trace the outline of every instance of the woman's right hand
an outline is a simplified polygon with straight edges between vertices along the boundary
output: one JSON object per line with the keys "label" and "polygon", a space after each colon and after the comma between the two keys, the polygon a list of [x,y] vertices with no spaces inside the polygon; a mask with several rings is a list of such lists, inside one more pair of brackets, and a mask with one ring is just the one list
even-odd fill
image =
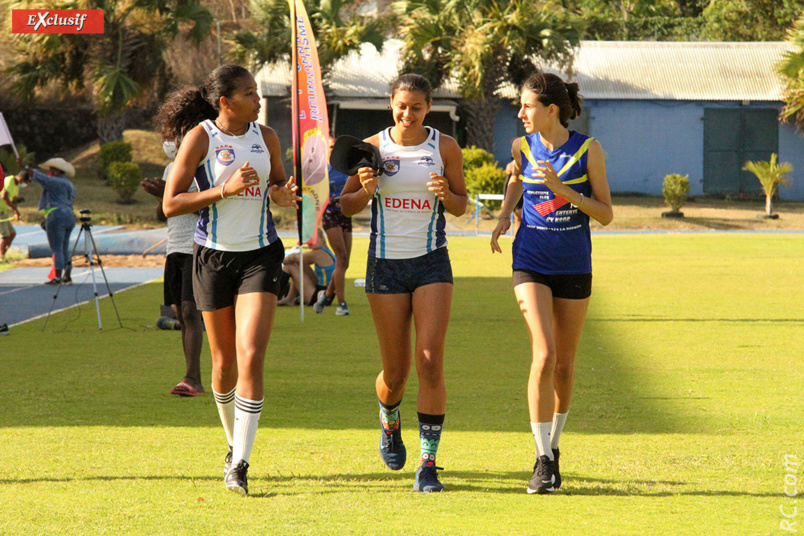
{"label": "woman's right hand", "polygon": [[358,177],[363,188],[371,197],[375,194],[378,184],[378,176],[374,169],[367,167],[363,167],[358,170]]}
{"label": "woman's right hand", "polygon": [[492,253],[496,252],[503,253],[498,243],[498,238],[502,235],[506,234],[510,227],[511,223],[510,218],[500,218],[492,234],[491,239],[491,249]]}
{"label": "woman's right hand", "polygon": [[260,179],[256,171],[248,161],[235,172],[224,184],[224,191],[223,195],[227,198],[234,196],[242,192],[248,188],[259,184]]}

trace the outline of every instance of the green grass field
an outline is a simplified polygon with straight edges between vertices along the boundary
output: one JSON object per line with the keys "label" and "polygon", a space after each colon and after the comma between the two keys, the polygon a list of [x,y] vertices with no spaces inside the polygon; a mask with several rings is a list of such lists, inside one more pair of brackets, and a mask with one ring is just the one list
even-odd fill
{"label": "green grass field", "polygon": [[[448,411],[439,457],[446,494],[423,495],[412,493],[413,464],[397,474],[384,469],[377,452],[377,406],[372,384],[379,367],[377,343],[365,295],[349,283],[348,298],[352,316],[315,315],[309,307],[302,326],[296,308],[279,310],[267,358],[266,401],[250,470],[250,497],[244,499],[226,491],[221,480],[226,443],[211,394],[185,400],[165,394],[184,372],[178,333],[155,329],[162,285],[152,284],[115,295],[125,328],[117,328],[110,302],[102,301],[105,330],[98,332],[93,304],[52,316],[44,334],[41,319],[16,328],[0,342],[3,387],[0,391],[0,535],[132,534],[217,534],[692,535],[782,534],[780,508],[790,515],[797,500],[783,494],[802,466],[784,465],[784,455],[804,460],[801,394],[804,383],[803,238],[800,234],[594,235],[595,288],[578,358],[575,396],[562,443],[563,489],[550,497],[525,494],[534,456],[525,399],[530,344],[510,286],[510,254],[490,256],[487,238],[454,238],[449,241],[456,281],[446,360]],[[402,408],[407,442],[415,460],[415,373]],[[357,239],[349,278],[363,276],[367,239]],[[204,349],[203,374],[209,376],[209,353]],[[804,530],[804,513],[799,510],[796,527]]]}

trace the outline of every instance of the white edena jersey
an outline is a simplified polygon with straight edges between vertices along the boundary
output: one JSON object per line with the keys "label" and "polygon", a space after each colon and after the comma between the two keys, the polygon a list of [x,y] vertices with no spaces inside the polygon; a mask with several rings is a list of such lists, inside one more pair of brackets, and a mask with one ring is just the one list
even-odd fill
{"label": "white edena jersey", "polygon": [[206,120],[200,124],[206,129],[209,140],[208,154],[200,163],[195,176],[200,191],[222,185],[241,167],[247,162],[258,173],[259,183],[236,195],[222,199],[202,209],[195,233],[195,242],[208,248],[225,251],[249,251],[264,247],[274,242],[277,236],[269,206],[268,186],[271,167],[270,156],[258,123],[251,122],[245,134],[238,136],[227,135],[217,128],[213,121]]}
{"label": "white edena jersey", "polygon": [[444,167],[440,151],[440,131],[426,126],[429,133],[425,141],[418,146],[401,146],[392,141],[389,128],[379,133],[379,145],[383,166],[371,207],[372,213],[369,256],[387,259],[403,259],[420,257],[446,245],[444,207],[433,192],[429,191],[427,184],[430,180],[430,173],[443,175]]}

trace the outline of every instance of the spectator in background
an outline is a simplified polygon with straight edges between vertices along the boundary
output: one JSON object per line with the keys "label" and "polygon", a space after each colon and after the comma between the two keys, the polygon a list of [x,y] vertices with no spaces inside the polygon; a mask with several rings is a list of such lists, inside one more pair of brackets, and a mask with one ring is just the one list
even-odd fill
{"label": "spectator in background", "polygon": [[[184,378],[171,390],[170,394],[188,397],[193,397],[205,392],[201,376],[200,358],[203,340],[203,321],[201,313],[196,306],[192,285],[193,265],[193,237],[198,218],[198,213],[184,214],[170,218],[166,217],[162,208],[162,201],[166,180],[172,165],[172,162],[165,168],[162,179],[146,178],[140,183],[143,189],[158,199],[157,218],[161,221],[167,221],[168,228],[167,255],[165,265],[163,291],[165,305],[170,306],[180,323],[182,342],[186,368]],[[163,141],[163,147],[168,158],[175,159],[177,144],[172,141]],[[193,192],[198,191],[197,184],[193,181],[188,191]]]}
{"label": "spectator in background", "polygon": [[[12,220],[17,222],[21,221],[20,214],[16,204],[19,197],[19,189],[27,187],[28,183],[27,176],[23,170],[17,176],[11,175],[5,176],[2,189],[0,192],[0,198],[3,202],[0,206],[0,261],[5,262],[5,256],[16,235],[15,229],[12,224]],[[2,206],[3,204],[12,210],[12,214]],[[0,165],[1,175],[6,173]]]}
{"label": "spectator in background", "polygon": [[[308,305],[314,305],[318,303],[321,296],[326,294],[328,287],[332,280],[333,273],[336,269],[336,256],[326,245],[326,237],[323,230],[319,227],[317,243],[310,246],[310,251],[302,252],[302,258],[304,278],[304,303]],[[286,306],[297,305],[299,282],[299,253],[291,253],[284,258],[282,270],[290,277],[290,285],[287,295],[277,302],[277,306]]]}
{"label": "spectator in background", "polygon": [[47,285],[72,284],[70,274],[72,266],[69,250],[69,238],[75,226],[76,219],[73,207],[76,194],[76,189],[69,179],[75,177],[75,169],[72,164],[61,158],[52,158],[39,165],[44,169],[49,170],[47,174],[24,164],[20,159],[19,163],[25,176],[36,182],[42,187],[43,191],[39,201],[39,210],[43,210],[46,216],[46,232],[49,245],[54,255],[55,278],[43,283]]}

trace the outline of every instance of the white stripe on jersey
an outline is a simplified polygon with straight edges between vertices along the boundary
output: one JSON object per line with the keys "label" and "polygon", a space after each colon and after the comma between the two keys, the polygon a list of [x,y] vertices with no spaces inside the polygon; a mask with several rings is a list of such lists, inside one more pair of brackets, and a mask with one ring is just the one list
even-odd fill
{"label": "white stripe on jersey", "polygon": [[430,180],[430,172],[443,175],[444,167],[439,148],[440,132],[427,126],[428,136],[422,144],[415,146],[403,146],[395,144],[390,136],[390,129],[380,132],[380,151],[383,163],[383,171],[379,178],[378,187],[372,203],[372,231],[369,255],[389,259],[403,259],[420,257],[440,247],[446,247],[444,208],[434,193],[429,191],[427,184]]}

